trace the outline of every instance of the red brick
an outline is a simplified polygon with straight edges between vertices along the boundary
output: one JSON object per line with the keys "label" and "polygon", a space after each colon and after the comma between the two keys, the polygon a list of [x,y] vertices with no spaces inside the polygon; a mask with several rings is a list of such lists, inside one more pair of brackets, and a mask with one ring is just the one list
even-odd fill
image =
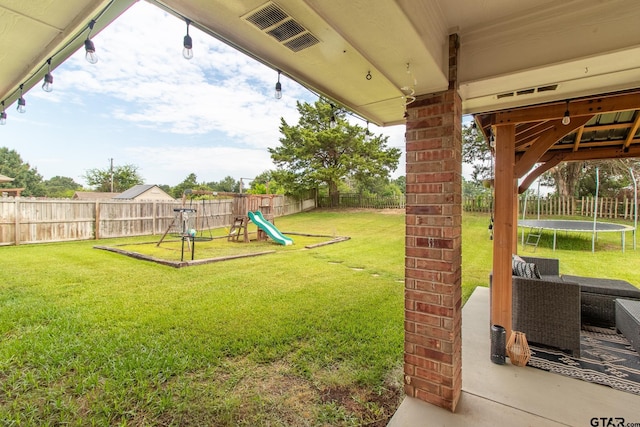
{"label": "red brick", "polygon": [[419,302],[415,302],[415,311],[424,313],[431,314],[443,317],[453,317],[453,310],[452,308],[431,304]]}
{"label": "red brick", "polygon": [[414,366],[419,367],[437,372],[440,372],[441,363],[436,361],[430,360],[416,356],[415,354],[406,354],[405,352],[404,357],[405,362]]}
{"label": "red brick", "polygon": [[433,205],[429,206],[429,205],[421,205],[417,206],[406,206],[406,214],[423,215],[442,215],[442,206]]}
{"label": "red brick", "polygon": [[452,363],[452,354],[447,354],[443,352],[427,348],[426,347],[416,346],[415,349],[415,354],[418,356],[437,361],[445,363]]}
{"label": "red brick", "polygon": [[415,243],[416,247],[421,247],[443,249],[449,249],[453,248],[453,241],[450,239],[446,239],[431,237],[417,237]]}
{"label": "red brick", "polygon": [[440,294],[427,292],[423,292],[412,290],[405,290],[405,300],[409,300],[414,301],[425,303],[440,304],[442,296]]}
{"label": "red brick", "polygon": [[428,325],[441,326],[441,321],[440,317],[423,313],[420,313],[415,311],[411,311],[405,310],[405,319],[413,322]]}

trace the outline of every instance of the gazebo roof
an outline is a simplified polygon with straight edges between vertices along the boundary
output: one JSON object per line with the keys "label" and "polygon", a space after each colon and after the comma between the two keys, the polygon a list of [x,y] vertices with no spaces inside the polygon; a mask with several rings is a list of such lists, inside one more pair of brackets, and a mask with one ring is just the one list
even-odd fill
{"label": "gazebo roof", "polygon": [[640,89],[619,92],[525,107],[478,114],[474,117],[489,142],[493,137],[493,126],[515,123],[515,151],[516,159],[515,174],[517,178],[522,178],[537,164],[537,168],[529,174],[520,187],[522,192],[539,175],[561,162],[640,157]]}

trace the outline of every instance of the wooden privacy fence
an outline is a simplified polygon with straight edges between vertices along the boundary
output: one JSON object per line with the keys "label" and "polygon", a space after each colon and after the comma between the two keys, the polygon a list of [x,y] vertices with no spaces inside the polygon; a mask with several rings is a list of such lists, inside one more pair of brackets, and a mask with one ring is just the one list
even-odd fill
{"label": "wooden privacy fence", "polygon": [[[546,216],[582,216],[593,217],[596,206],[596,202],[594,197],[584,197],[580,198],[566,197],[528,197],[526,200],[526,213],[525,210],[525,196],[519,196],[519,209],[518,211],[521,216],[524,211],[526,217],[534,216],[538,214]],[[597,203],[597,216],[601,218],[634,219],[634,199],[626,197],[623,198],[598,198]],[[463,200],[463,210],[469,212],[491,212],[493,206],[491,197],[487,196],[479,196],[477,197],[465,197]]]}
{"label": "wooden privacy fence", "polygon": [[405,195],[393,196],[365,196],[358,194],[346,193],[348,194],[339,194],[336,201],[335,197],[333,205],[330,196],[318,196],[318,207],[325,208],[331,207],[338,208],[362,208],[385,209],[396,208],[401,209],[405,208]]}
{"label": "wooden privacy fence", "polygon": [[[88,201],[64,199],[45,199],[11,198],[0,198],[0,245],[12,245],[32,243],[54,242],[162,234],[167,230],[176,216],[174,209],[183,207],[182,202],[148,201],[116,201],[112,200]],[[248,210],[267,210],[276,217],[295,213],[315,208],[315,199],[298,200],[280,195],[241,195],[237,197],[208,200],[187,200],[184,207],[196,208],[194,224],[198,230],[230,226],[236,216],[245,215]]]}

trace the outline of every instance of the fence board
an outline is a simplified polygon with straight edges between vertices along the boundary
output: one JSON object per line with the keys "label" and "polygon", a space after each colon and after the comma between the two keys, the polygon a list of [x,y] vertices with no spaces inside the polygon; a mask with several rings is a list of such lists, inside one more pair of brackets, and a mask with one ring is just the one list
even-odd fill
{"label": "fence board", "polygon": [[[36,199],[4,197],[0,199],[0,246],[28,243],[54,242],[147,235],[159,235],[168,229],[175,217],[174,209],[182,206],[181,202],[153,201],[117,201],[113,200],[89,201],[62,199]],[[236,215],[246,215],[246,209],[258,210],[270,208],[269,213],[275,216],[287,215],[315,208],[315,199],[299,201],[280,195],[243,195],[239,197],[191,201],[186,203],[196,209],[196,229],[211,229],[231,226]]]}
{"label": "fence board", "polygon": [[[525,209],[525,200],[523,195],[519,199],[519,213],[528,217],[539,214],[546,216],[580,216],[593,217],[596,206],[596,200],[592,197],[582,197],[579,199],[571,197],[528,197],[526,201],[526,212]],[[624,199],[610,198],[599,198],[597,204],[597,216],[601,218],[624,219],[633,219],[635,214],[635,209],[640,207],[640,202],[638,207],[634,207],[634,201],[624,196]],[[463,200],[463,210],[467,212],[492,212],[492,200],[490,196],[479,196],[477,197],[465,197]]]}

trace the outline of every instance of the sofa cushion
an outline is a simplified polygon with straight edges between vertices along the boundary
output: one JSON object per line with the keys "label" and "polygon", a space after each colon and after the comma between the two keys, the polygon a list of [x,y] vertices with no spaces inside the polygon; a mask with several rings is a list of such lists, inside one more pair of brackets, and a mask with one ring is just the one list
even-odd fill
{"label": "sofa cushion", "polygon": [[512,274],[516,276],[527,278],[532,278],[541,279],[541,276],[536,264],[526,262],[520,258],[516,256],[514,256],[512,260]]}

